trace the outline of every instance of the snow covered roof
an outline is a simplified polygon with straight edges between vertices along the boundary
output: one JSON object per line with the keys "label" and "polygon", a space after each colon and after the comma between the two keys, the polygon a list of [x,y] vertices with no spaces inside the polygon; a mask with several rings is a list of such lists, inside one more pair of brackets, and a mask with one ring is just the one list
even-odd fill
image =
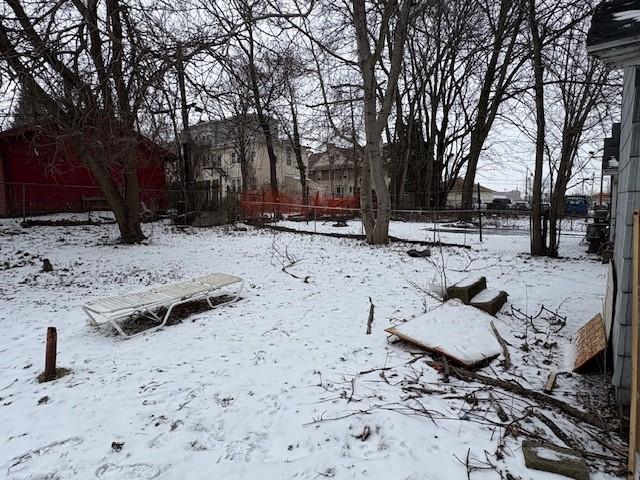
{"label": "snow covered roof", "polygon": [[640,2],[633,0],[606,0],[597,6],[594,12],[587,38],[587,50],[591,54],[614,66],[621,66],[640,65]]}

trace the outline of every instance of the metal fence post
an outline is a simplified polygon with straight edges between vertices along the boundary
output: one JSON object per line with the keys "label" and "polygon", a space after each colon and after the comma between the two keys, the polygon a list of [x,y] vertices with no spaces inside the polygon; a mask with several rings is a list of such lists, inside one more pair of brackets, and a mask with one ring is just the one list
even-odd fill
{"label": "metal fence post", "polygon": [[315,206],[313,207],[314,219],[314,233],[317,233],[316,221],[317,219],[317,210]]}
{"label": "metal fence post", "polygon": [[433,214],[432,219],[433,217],[433,233],[434,231],[433,237],[433,239],[434,245],[437,241],[436,237],[437,227],[437,219],[438,221],[437,211],[434,211]]}
{"label": "metal fence post", "polygon": [[27,221],[26,220],[26,184],[23,183],[22,186],[22,204],[23,222]]}
{"label": "metal fence post", "polygon": [[481,188],[480,183],[478,183],[477,186],[478,205],[479,219],[479,239],[481,244],[483,240],[482,231],[482,221],[481,192],[480,194]]}
{"label": "metal fence post", "polygon": [[533,250],[533,246],[532,227],[533,222],[532,215],[532,211],[530,207],[529,212],[529,226],[530,246],[530,252],[534,251]]}

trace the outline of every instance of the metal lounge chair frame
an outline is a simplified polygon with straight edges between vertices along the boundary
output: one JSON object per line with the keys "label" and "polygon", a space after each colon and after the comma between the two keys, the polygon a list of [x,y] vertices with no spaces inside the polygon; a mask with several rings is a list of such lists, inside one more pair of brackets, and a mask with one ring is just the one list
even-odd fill
{"label": "metal lounge chair frame", "polygon": [[[223,273],[213,273],[190,280],[166,285],[140,292],[103,298],[86,303],[82,308],[88,316],[90,324],[96,326],[109,323],[125,338],[129,338],[157,330],[165,326],[173,310],[176,306],[197,300],[205,299],[211,309],[237,301],[244,285],[243,278]],[[131,335],[127,334],[118,322],[137,314],[158,322],[159,325]],[[231,299],[216,305],[212,303],[213,294],[222,288],[237,283],[241,284]],[[167,310],[163,316],[159,316],[156,311],[164,306]]]}

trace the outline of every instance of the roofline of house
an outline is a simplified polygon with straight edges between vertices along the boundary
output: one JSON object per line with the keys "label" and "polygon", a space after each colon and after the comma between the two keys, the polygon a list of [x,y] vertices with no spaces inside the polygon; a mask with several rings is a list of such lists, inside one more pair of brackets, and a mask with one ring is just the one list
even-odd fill
{"label": "roofline of house", "polygon": [[[19,125],[0,132],[0,140],[5,139],[29,135],[30,134],[38,134],[37,130],[42,129],[48,125],[28,124],[26,125]],[[151,151],[156,150],[162,159],[176,158],[177,156],[175,152],[168,148],[155,142],[144,135],[137,133],[140,139],[139,144],[143,145],[149,148]],[[45,131],[41,132],[44,135],[56,135],[54,131],[50,130],[49,132]]]}
{"label": "roofline of house", "polygon": [[640,64],[640,34],[635,36],[616,39],[601,43],[596,43],[591,45],[587,45],[587,53],[602,60],[607,64],[616,67],[635,66]]}

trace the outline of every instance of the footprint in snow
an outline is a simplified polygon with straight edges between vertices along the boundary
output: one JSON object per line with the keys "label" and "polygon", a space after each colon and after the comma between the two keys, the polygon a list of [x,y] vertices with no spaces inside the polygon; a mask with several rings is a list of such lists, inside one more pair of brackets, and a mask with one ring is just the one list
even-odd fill
{"label": "footprint in snow", "polygon": [[125,465],[105,464],[99,467],[95,472],[95,476],[101,479],[116,479],[120,480],[129,479],[150,479],[157,478],[161,472],[159,468],[153,465],[142,463],[135,464]]}
{"label": "footprint in snow", "polygon": [[22,469],[26,463],[35,458],[45,455],[57,455],[61,457],[66,456],[70,448],[77,446],[83,443],[83,439],[79,437],[71,437],[60,441],[55,441],[43,446],[26,452],[21,455],[10,460],[8,469],[6,470],[10,473]]}

